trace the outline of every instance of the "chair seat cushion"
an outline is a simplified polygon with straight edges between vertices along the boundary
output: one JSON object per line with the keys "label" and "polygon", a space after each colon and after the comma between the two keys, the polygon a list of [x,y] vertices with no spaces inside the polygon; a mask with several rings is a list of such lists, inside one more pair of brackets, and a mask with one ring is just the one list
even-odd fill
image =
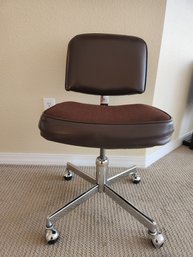
{"label": "chair seat cushion", "polygon": [[139,104],[134,104],[115,106],[96,105],[73,102],[64,102],[51,107],[42,114],[39,124],[41,135],[48,140],[72,145],[110,149],[122,149],[151,147],[158,145],[162,145],[169,142],[173,129],[173,122],[171,118],[167,113],[149,105]]}

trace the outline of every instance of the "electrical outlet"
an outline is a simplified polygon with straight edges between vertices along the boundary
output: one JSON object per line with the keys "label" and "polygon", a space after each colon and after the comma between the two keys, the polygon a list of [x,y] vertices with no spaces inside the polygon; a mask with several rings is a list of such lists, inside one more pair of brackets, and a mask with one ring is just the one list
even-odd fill
{"label": "electrical outlet", "polygon": [[56,102],[55,98],[43,98],[43,100],[44,110],[45,110],[55,105],[56,103]]}

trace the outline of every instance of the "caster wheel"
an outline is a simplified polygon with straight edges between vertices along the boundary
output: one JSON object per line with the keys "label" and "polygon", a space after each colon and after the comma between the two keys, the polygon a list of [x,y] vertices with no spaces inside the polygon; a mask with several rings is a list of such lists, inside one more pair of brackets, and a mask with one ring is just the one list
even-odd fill
{"label": "caster wheel", "polygon": [[46,229],[46,240],[48,244],[52,244],[56,242],[59,237],[59,234],[57,230],[52,226],[53,227],[47,228]]}
{"label": "caster wheel", "polygon": [[164,238],[162,234],[160,233],[156,234],[154,237],[153,235],[152,242],[153,246],[158,249],[162,247],[164,243]]}
{"label": "caster wheel", "polygon": [[137,184],[141,181],[141,177],[139,175],[135,173],[133,173],[132,175],[131,173],[131,178],[133,183],[136,184]]}
{"label": "caster wheel", "polygon": [[64,179],[68,181],[72,179],[72,172],[68,170],[66,170],[64,177]]}

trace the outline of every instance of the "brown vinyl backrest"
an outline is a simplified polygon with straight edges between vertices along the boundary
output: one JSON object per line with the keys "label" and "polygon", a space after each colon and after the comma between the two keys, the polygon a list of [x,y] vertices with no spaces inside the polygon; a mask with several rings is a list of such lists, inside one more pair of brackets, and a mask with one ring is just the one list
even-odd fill
{"label": "brown vinyl backrest", "polygon": [[81,34],[76,36],[69,42],[67,55],[65,87],[67,91],[72,91],[97,95],[116,95],[139,94],[145,92],[147,69],[147,44],[140,38],[131,36],[107,34],[101,34],[96,33],[92,34]]}

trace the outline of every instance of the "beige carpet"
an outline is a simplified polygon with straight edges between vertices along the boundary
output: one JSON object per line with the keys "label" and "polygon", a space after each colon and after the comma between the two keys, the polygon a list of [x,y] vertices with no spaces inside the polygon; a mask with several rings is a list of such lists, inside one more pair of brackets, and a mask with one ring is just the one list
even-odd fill
{"label": "beige carpet", "polygon": [[[137,185],[132,184],[127,177],[112,185],[114,189],[156,221],[166,238],[164,246],[160,249],[153,248],[147,234],[147,230],[143,226],[117,205],[109,198],[103,194],[97,194],[55,223],[56,227],[60,232],[60,239],[53,245],[46,245],[44,237],[45,217],[91,186],[77,176],[71,181],[64,181],[62,177],[65,167],[28,166],[0,165],[0,256],[7,257],[54,256],[83,257],[124,257],[128,256],[137,257],[193,257],[193,151],[184,146],[182,146],[147,169],[139,169],[143,181]],[[84,168],[89,173],[94,172],[94,168]],[[112,173],[122,170],[111,169]]]}

